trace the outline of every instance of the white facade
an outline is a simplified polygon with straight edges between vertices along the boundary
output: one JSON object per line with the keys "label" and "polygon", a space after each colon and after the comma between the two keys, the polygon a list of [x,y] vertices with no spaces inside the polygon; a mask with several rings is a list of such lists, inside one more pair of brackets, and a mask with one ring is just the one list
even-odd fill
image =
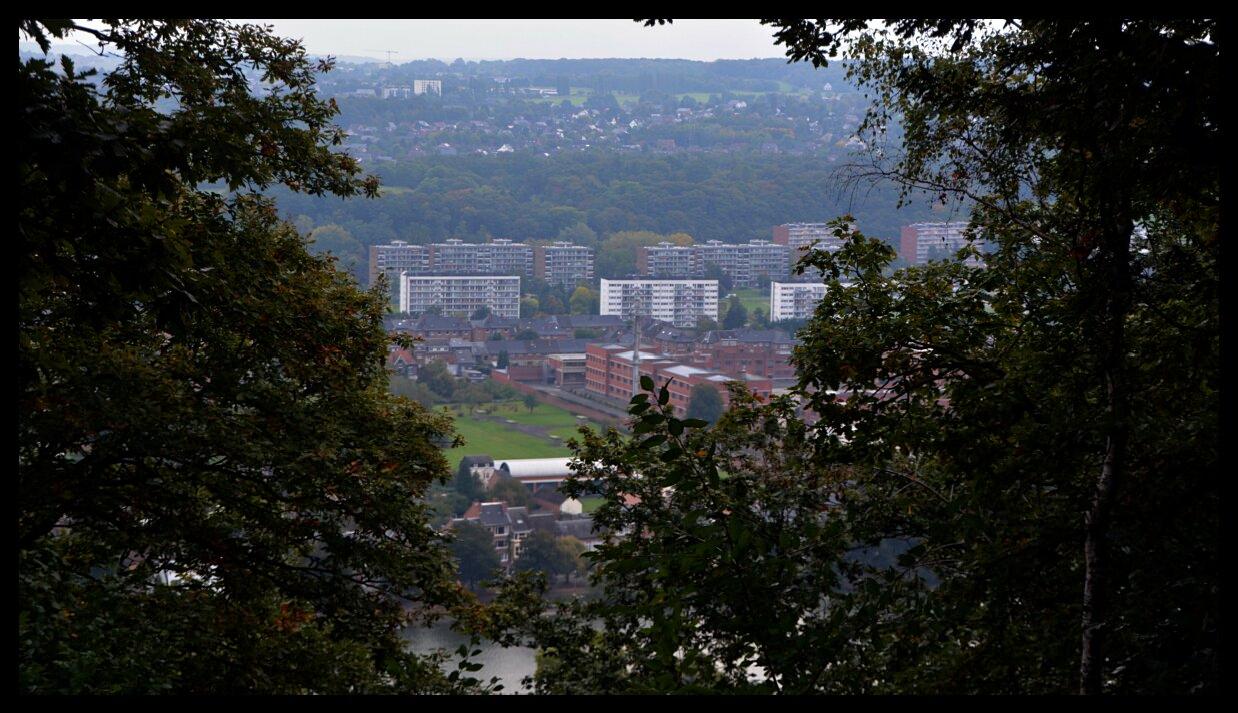
{"label": "white facade", "polygon": [[843,241],[834,235],[834,228],[827,223],[790,223],[780,226],[785,232],[785,244],[794,250],[805,251],[816,241],[818,249],[834,252],[842,247]]}
{"label": "white facade", "polygon": [[397,301],[400,288],[400,274],[406,272],[414,275],[427,273],[429,264],[429,248],[424,245],[411,245],[404,241],[397,240],[385,245],[372,245],[369,249],[369,283],[372,288],[380,274],[386,274],[393,303]]}
{"label": "white facade", "polygon": [[565,287],[574,287],[581,282],[592,282],[594,275],[594,253],[593,249],[560,241],[547,246],[539,246],[534,249],[534,275],[554,285]]}
{"label": "white facade", "polygon": [[[901,234],[900,247],[903,258],[912,264],[921,265],[931,260],[948,260],[968,243],[965,233],[969,223],[965,221],[953,222],[923,222],[904,226]],[[981,259],[969,258],[965,263],[972,265],[982,264]],[[979,239],[975,244],[983,252],[986,246],[985,241]]]}
{"label": "white facade", "polygon": [[418,79],[413,81],[413,91],[415,95],[422,95],[427,93],[431,93],[436,95],[441,96],[442,92],[441,85],[441,80],[422,80]]}
{"label": "white facade", "polygon": [[[834,228],[827,223],[788,223],[773,227],[773,237],[775,243],[788,246],[789,252],[789,263],[792,268],[804,257],[815,244],[816,249],[829,252],[835,252],[842,248],[844,241],[834,235]],[[811,267],[804,274],[805,278],[817,279],[822,276],[821,271]]]}
{"label": "white facade", "polygon": [[718,280],[612,280],[602,279],[601,283],[600,304],[600,315],[617,315],[629,320],[637,316],[648,316],[658,320],[672,323],[679,327],[695,327],[701,317],[718,320]]}
{"label": "white facade", "polygon": [[435,306],[440,308],[443,315],[469,317],[481,306],[487,306],[496,317],[519,318],[520,276],[420,276],[403,273],[400,279],[400,312],[420,314]]}
{"label": "white facade", "polygon": [[788,283],[772,282],[770,288],[770,321],[779,321],[791,319],[807,319],[812,317],[816,306],[825,297],[826,285],[819,283]]}

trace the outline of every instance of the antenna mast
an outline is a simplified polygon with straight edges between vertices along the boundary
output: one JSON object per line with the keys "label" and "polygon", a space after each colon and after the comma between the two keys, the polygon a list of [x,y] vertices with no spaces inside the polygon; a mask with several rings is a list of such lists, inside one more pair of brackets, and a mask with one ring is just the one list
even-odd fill
{"label": "antenna mast", "polygon": [[391,55],[400,53],[398,51],[388,50],[367,50],[373,52],[385,52],[387,56],[387,66],[389,67],[393,66],[391,60]]}
{"label": "antenna mast", "polygon": [[633,312],[634,319],[633,358],[632,395],[635,396],[640,393],[640,313],[643,301],[641,293],[638,291],[635,296]]}

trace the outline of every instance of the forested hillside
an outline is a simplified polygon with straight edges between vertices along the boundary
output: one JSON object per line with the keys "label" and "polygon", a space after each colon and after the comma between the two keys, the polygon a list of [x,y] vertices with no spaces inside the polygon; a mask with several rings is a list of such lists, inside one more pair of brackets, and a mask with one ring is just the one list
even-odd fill
{"label": "forested hillside", "polygon": [[585,225],[600,239],[615,231],[646,230],[667,234],[685,232],[699,242],[714,239],[732,242],[771,238],[771,226],[787,222],[824,221],[850,212],[864,231],[895,243],[900,226],[918,220],[951,218],[947,210],[934,210],[926,198],[897,210],[897,192],[867,184],[849,185],[843,168],[817,157],[707,154],[656,156],[589,152],[545,157],[528,155],[421,157],[380,167],[384,195],[376,200],[351,201],[293,193],[282,188],[272,191],[281,210],[304,230],[334,225],[341,230],[319,231],[318,249],[330,249],[346,264],[364,265],[367,246],[395,239],[424,244],[454,237],[477,242],[492,236],[523,240],[554,239],[565,231],[581,243]]}

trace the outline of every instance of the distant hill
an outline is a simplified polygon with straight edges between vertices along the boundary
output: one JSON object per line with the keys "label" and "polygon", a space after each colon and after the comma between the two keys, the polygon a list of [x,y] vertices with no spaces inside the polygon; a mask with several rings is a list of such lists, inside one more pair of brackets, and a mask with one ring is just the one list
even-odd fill
{"label": "distant hill", "polygon": [[[79,69],[97,68],[103,71],[108,71],[117,67],[122,61],[114,51],[102,56],[92,52],[90,47],[75,43],[53,43],[47,56],[58,60],[60,55],[68,56]],[[44,58],[44,54],[37,44],[26,42],[19,42],[19,60],[25,60],[31,58]]]}
{"label": "distant hill", "polygon": [[315,60],[329,56],[333,58],[340,64],[368,64],[375,63],[380,64],[385,63],[385,60],[376,58],[352,55],[341,55],[315,54],[313,55],[308,55],[311,60]]}

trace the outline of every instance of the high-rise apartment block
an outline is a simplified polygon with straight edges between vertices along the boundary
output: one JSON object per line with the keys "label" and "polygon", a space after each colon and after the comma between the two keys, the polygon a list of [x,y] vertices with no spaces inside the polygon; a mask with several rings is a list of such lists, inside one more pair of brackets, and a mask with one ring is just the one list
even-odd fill
{"label": "high-rise apartment block", "polygon": [[834,229],[827,223],[789,223],[776,226],[772,229],[774,243],[787,246],[799,252],[794,255],[795,259],[805,252],[816,242],[817,248],[830,251],[836,251],[842,247],[843,241],[833,235]]}
{"label": "high-rise apartment block", "polygon": [[718,320],[718,280],[613,280],[601,279],[600,315],[618,315],[626,320],[644,316],[671,323],[678,327],[695,327],[702,316]]}
{"label": "high-rise apartment block", "polygon": [[747,243],[733,244],[712,240],[696,247],[696,276],[703,278],[710,266],[715,266],[731,279],[736,287],[750,287],[756,285],[762,277],[768,280],[785,278],[789,274],[788,247],[763,240],[752,240]]}
{"label": "high-rise apartment block", "polygon": [[655,278],[690,278],[695,276],[696,250],[694,246],[683,246],[664,241],[652,246],[638,247],[636,259],[637,269],[639,274]]}
{"label": "high-rise apartment block", "polygon": [[[834,229],[827,223],[789,223],[776,226],[772,229],[774,243],[787,246],[790,252],[789,261],[792,269],[806,253],[815,245],[816,249],[834,252],[842,247],[844,241],[833,235]],[[814,268],[804,272],[803,279],[818,279],[821,273]]]}
{"label": "high-rise apartment block", "polygon": [[458,239],[450,239],[444,242],[430,245],[430,270],[437,274],[514,275],[531,276],[533,272],[533,251],[530,246],[505,239],[496,239],[487,243],[466,243]]}
{"label": "high-rise apartment block", "polygon": [[793,319],[806,319],[811,318],[817,305],[825,296],[826,286],[821,283],[791,283],[773,282],[770,286],[770,304],[769,317],[770,321],[779,321]]}
{"label": "high-rise apartment block", "polygon": [[380,274],[385,274],[393,301],[398,300],[401,273],[424,274],[429,269],[429,248],[423,245],[411,245],[403,241],[394,241],[387,245],[374,245],[369,247],[369,283],[372,287]]}
{"label": "high-rise apartment block", "polygon": [[702,278],[714,267],[730,278],[736,287],[747,287],[757,284],[762,277],[772,280],[786,278],[789,272],[788,247],[761,240],[752,240],[747,243],[728,243],[712,240],[702,244],[690,246],[676,246],[666,242],[638,249],[637,266],[639,274],[662,278]]}
{"label": "high-rise apartment block", "polygon": [[421,314],[433,307],[438,307],[444,316],[470,317],[480,306],[488,307],[492,315],[499,317],[519,318],[520,276],[437,275],[412,275],[405,273],[400,277],[400,312],[412,314]]}
{"label": "high-rise apartment block", "polygon": [[594,249],[563,242],[535,247],[505,239],[495,239],[486,243],[467,243],[458,239],[450,239],[440,243],[425,245],[411,245],[403,241],[370,247],[369,277],[371,286],[379,274],[387,274],[392,288],[393,300],[399,300],[399,274],[453,276],[476,275],[538,277],[558,286],[572,287],[581,282],[591,282],[594,278]]}
{"label": "high-rise apartment block", "polygon": [[[965,221],[953,222],[922,222],[905,226],[901,229],[900,244],[900,256],[909,264],[920,265],[934,259],[952,259],[954,254],[968,244],[964,232],[969,224]],[[980,259],[968,258],[967,264],[981,264]],[[984,243],[980,240],[977,247],[983,247]]]}
{"label": "high-rise apartment block", "polygon": [[529,276],[533,274],[533,251],[531,247],[522,243],[515,243],[507,239],[495,239],[490,242],[480,246],[479,254],[482,274],[511,275],[520,275]]}
{"label": "high-rise apartment block", "polygon": [[592,249],[567,242],[556,242],[551,245],[534,247],[534,276],[554,285],[564,287],[572,287],[582,282],[592,282],[594,275],[594,254]]}

